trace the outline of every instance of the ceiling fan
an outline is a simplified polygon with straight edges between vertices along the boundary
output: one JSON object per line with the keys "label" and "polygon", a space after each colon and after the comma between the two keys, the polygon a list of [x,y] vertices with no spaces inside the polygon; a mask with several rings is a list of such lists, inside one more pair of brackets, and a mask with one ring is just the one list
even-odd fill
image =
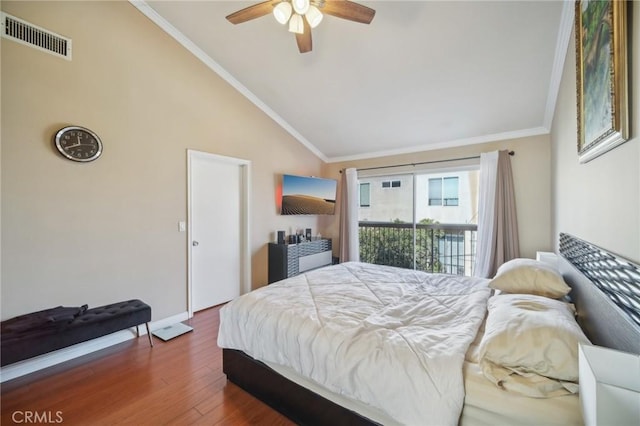
{"label": "ceiling fan", "polygon": [[226,19],[233,24],[239,24],[272,13],[278,22],[282,24],[289,24],[289,31],[295,33],[297,43],[300,53],[312,51],[311,29],[316,27],[322,21],[323,13],[329,15],[356,22],[367,24],[371,22],[375,14],[375,10],[348,0],[267,0],[240,10],[227,16]]}

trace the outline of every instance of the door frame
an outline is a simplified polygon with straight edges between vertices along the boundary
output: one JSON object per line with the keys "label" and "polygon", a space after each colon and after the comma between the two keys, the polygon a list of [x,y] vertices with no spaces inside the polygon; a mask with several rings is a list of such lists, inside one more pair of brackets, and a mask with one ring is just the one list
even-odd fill
{"label": "door frame", "polygon": [[242,216],[240,220],[241,229],[240,242],[241,247],[240,294],[243,294],[251,290],[251,268],[250,245],[250,223],[249,219],[250,205],[250,195],[251,161],[232,157],[223,156],[206,152],[187,149],[187,218],[187,261],[188,283],[187,293],[188,315],[191,319],[194,314],[193,309],[192,254],[192,243],[193,239],[192,228],[192,160],[196,158],[210,160],[221,163],[237,165],[241,172],[241,184],[242,188],[241,201],[241,212]]}

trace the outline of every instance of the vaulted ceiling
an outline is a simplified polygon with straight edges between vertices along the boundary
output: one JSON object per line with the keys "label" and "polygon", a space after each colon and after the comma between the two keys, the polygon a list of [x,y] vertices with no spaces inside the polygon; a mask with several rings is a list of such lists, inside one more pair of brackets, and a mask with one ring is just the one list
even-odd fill
{"label": "vaulted ceiling", "polygon": [[313,31],[313,52],[299,54],[294,36],[270,14],[238,25],[231,24],[224,18],[231,13],[256,3],[244,1],[130,1],[190,50],[296,138],[327,162],[428,150],[547,133],[550,127],[573,18],[573,2],[553,1],[365,1],[358,2],[376,10],[375,17],[369,26],[327,15]]}

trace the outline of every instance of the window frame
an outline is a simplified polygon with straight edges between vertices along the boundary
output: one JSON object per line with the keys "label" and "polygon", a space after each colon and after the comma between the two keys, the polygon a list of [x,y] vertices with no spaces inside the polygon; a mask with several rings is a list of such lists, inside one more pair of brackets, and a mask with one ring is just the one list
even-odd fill
{"label": "window frame", "polygon": [[400,188],[401,186],[401,180],[386,180],[381,182],[381,187],[384,189]]}
{"label": "window frame", "polygon": [[[435,178],[428,178],[427,191],[428,189],[427,197],[428,207],[458,207],[459,205],[460,194],[459,185],[459,176],[443,176]],[[456,197],[448,197],[446,196],[452,194],[446,194],[445,187],[445,180],[451,180],[455,179]],[[432,187],[431,182],[439,181],[440,185],[439,198],[435,198],[431,196]],[[439,201],[439,203],[435,203],[435,201]],[[452,201],[455,200],[455,203]]]}

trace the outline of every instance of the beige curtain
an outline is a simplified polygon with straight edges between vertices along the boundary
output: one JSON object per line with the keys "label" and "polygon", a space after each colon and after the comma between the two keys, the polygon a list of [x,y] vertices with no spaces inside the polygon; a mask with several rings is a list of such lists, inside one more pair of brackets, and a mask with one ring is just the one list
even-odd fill
{"label": "beige curtain", "polygon": [[509,151],[505,151],[481,154],[481,165],[478,230],[475,268],[474,275],[480,277],[493,277],[500,265],[507,261],[520,256],[515,196]]}
{"label": "beige curtain", "polygon": [[354,167],[342,170],[340,201],[340,218],[339,237],[340,241],[339,250],[339,254],[340,262],[359,261],[358,219],[358,186],[357,171]]}

